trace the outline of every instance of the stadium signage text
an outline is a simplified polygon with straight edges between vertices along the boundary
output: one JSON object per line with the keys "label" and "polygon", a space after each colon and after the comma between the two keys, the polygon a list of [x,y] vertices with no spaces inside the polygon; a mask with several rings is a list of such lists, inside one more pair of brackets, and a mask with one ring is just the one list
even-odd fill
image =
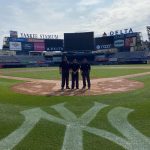
{"label": "stadium signage text", "polygon": [[110,44],[106,45],[97,45],[96,48],[97,50],[104,49],[109,49],[113,46]]}
{"label": "stadium signage text", "polygon": [[52,48],[47,48],[47,51],[62,51],[63,49],[63,47],[50,47]]}
{"label": "stadium signage text", "polygon": [[117,40],[115,41],[114,42],[114,46],[117,47],[123,47],[124,45],[124,40]]}
{"label": "stadium signage text", "polygon": [[53,115],[49,114],[41,109],[40,108],[36,108],[27,110],[21,112],[25,119],[21,126],[16,130],[11,133],[6,137],[0,140],[0,149],[3,150],[12,150],[17,145],[33,130],[36,125],[41,119],[45,119],[51,122],[66,126],[66,129],[63,144],[61,150],[83,150],[83,132],[87,132],[98,137],[104,138],[117,144],[118,145],[122,146],[124,149],[129,150],[149,150],[150,146],[150,139],[138,131],[127,119],[129,114],[133,112],[134,110],[122,107],[116,107],[109,111],[107,115],[108,121],[112,127],[116,129],[122,136],[118,136],[118,134],[116,134],[105,129],[98,128],[90,126],[89,125],[89,124],[97,115],[101,110],[109,106],[101,103],[95,102],[93,106],[82,115],[78,118],[75,114],[65,107],[65,104],[63,103],[52,106],[51,107],[61,115],[61,118]]}
{"label": "stadium signage text", "polygon": [[58,35],[51,35],[39,34],[41,35],[35,34],[21,33],[21,38],[25,38],[38,39],[58,39]]}
{"label": "stadium signage text", "polygon": [[128,29],[120,30],[113,31],[110,31],[110,36],[118,35],[125,34],[130,34],[134,33],[132,28]]}

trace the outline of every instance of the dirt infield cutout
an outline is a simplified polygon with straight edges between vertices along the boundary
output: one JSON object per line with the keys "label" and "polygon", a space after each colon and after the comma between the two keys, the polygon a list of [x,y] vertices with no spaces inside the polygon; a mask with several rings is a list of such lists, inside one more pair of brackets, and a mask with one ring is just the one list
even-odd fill
{"label": "dirt infield cutout", "polygon": [[[147,75],[150,75],[150,72],[146,72],[144,73],[134,74],[111,78],[106,78],[92,79],[91,82],[92,86],[90,90],[84,90],[80,89],[78,90],[66,90],[62,91],[60,90],[61,84],[61,82],[57,80],[47,80],[37,79],[25,78],[8,76],[4,76],[0,75],[0,78],[25,81],[24,83],[20,83],[15,85],[11,87],[12,90],[18,93],[32,95],[52,96],[84,96],[97,95],[108,94],[126,92],[136,90],[144,87],[144,83],[132,80],[129,80],[130,78],[139,77]],[[82,88],[82,83],[80,80],[80,88]]]}
{"label": "dirt infield cutout", "polygon": [[[75,90],[63,90],[65,91],[60,90],[60,81],[42,81],[31,81],[15,85],[12,88],[12,90],[18,93],[33,95],[58,96],[79,96],[94,95],[98,95],[116,93],[125,92],[134,90],[145,87],[144,86],[144,84],[140,82],[130,80],[126,79],[119,79],[113,78],[110,78],[106,79],[97,79],[90,81],[92,82],[92,86],[90,90],[81,90],[83,89]],[[82,83],[79,84],[82,85]]]}

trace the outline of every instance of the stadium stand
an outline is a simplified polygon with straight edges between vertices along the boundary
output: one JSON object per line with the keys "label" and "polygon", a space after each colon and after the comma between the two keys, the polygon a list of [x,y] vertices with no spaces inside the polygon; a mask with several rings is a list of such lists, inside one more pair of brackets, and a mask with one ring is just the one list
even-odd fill
{"label": "stadium stand", "polygon": [[117,59],[118,63],[146,63],[146,62],[150,57],[150,52],[148,51],[137,51],[133,52],[120,52],[115,54],[110,57],[113,58]]}
{"label": "stadium stand", "polygon": [[23,56],[19,56],[15,55],[17,56],[0,56],[0,64],[1,68],[3,67],[7,68],[8,67],[30,67],[47,66],[47,63],[44,57],[42,56],[27,56],[21,55]]}
{"label": "stadium stand", "polygon": [[[101,64],[123,64],[135,64],[146,63],[150,62],[150,51],[136,51],[134,52],[120,52],[113,54],[108,54],[98,55],[92,54],[94,55],[88,54],[79,54],[73,55],[72,53],[72,57],[78,58],[80,62],[84,57],[88,58],[89,62],[92,64],[98,65]],[[58,59],[58,56],[55,56],[56,57],[54,60],[54,56],[53,56],[52,56],[48,59],[47,57],[43,56],[38,56],[34,55],[30,56],[24,55],[13,55],[15,56],[0,55],[0,68],[5,68],[24,67],[41,67],[54,66],[59,64],[57,63],[52,62],[56,59]],[[66,54],[67,58],[68,56],[69,61],[71,61],[71,58]]]}
{"label": "stadium stand", "polygon": [[123,52],[117,53],[116,52],[115,57],[119,58],[130,59],[136,59],[134,58],[138,59],[142,59],[147,58],[147,57],[149,53],[150,52],[142,51],[139,51],[135,52]]}

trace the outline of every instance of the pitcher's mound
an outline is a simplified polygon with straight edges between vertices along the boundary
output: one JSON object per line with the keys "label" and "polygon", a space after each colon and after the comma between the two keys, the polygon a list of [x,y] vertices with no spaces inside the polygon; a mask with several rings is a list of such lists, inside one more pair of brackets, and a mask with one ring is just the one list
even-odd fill
{"label": "pitcher's mound", "polygon": [[[19,84],[16,85],[12,87],[12,90],[18,93],[33,95],[38,95],[57,96],[77,96],[96,95],[100,95],[105,94],[118,93],[130,91],[145,87],[144,86],[144,84],[140,82],[126,79],[118,78],[120,79],[114,78],[108,78],[106,79],[95,79],[91,80],[91,85],[92,85],[90,90],[85,89],[85,90],[80,89],[78,90],[60,90],[60,82],[58,81],[53,80],[51,81],[40,81],[42,80],[36,81],[32,81]],[[79,84],[82,85],[82,83]]]}

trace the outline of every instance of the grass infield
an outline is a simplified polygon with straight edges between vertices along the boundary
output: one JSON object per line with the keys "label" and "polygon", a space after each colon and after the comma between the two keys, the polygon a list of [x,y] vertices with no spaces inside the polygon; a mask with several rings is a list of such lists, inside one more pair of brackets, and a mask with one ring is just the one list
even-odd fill
{"label": "grass infield", "polygon": [[[22,77],[38,79],[49,79],[47,80],[60,79],[61,77],[61,75],[59,73],[59,69],[55,67],[53,68],[32,68],[26,69],[28,68],[22,69],[2,69],[3,76],[4,75],[18,77]],[[146,67],[143,66],[143,68],[137,68],[137,66],[132,66],[126,67],[128,66],[113,67],[109,66],[107,67],[99,66],[101,67],[95,66],[93,66],[91,72],[91,78],[105,78],[121,76],[125,75],[141,73],[148,72],[150,71],[150,67],[149,65]]]}
{"label": "grass infield", "polygon": [[[65,107],[69,109],[79,117],[92,107],[94,102],[98,102],[109,105],[109,106],[103,109],[96,116],[89,124],[88,126],[93,127],[100,129],[104,129],[119,136],[123,137],[108,121],[107,115],[110,110],[117,107],[123,107],[133,109],[135,110],[128,115],[128,121],[139,131],[146,136],[150,137],[150,84],[150,76],[142,76],[144,77],[134,78],[131,80],[136,80],[144,83],[146,86],[142,89],[124,93],[107,95],[95,96],[86,96],[82,97],[78,96],[74,97],[67,97],[59,96],[61,97],[36,96],[32,96],[20,94],[15,93],[11,91],[10,87],[15,84],[21,82],[21,81],[12,80],[8,79],[0,79],[0,140],[7,136],[21,125],[25,118],[19,113],[24,110],[25,110],[39,107],[46,112],[57,117],[63,118],[54,110],[48,106],[50,106],[61,103],[66,103]],[[64,138],[65,130],[65,126],[50,122],[42,118],[36,125],[34,129],[17,145],[15,146],[13,150],[61,150]],[[29,69],[31,71],[27,72],[28,69],[13,69],[0,70],[5,75],[21,77],[25,77],[47,79],[60,79],[57,68],[37,68],[35,69]],[[84,131],[83,134],[83,146],[84,150],[123,150],[124,148],[110,141]],[[115,68],[111,69],[108,67],[93,67],[91,74],[92,78],[107,77],[112,77],[130,74],[134,74],[139,73],[146,72],[150,71],[150,68],[144,69],[146,68],[141,69],[133,68],[132,69],[126,68]],[[22,70],[25,72],[20,72]]]}

